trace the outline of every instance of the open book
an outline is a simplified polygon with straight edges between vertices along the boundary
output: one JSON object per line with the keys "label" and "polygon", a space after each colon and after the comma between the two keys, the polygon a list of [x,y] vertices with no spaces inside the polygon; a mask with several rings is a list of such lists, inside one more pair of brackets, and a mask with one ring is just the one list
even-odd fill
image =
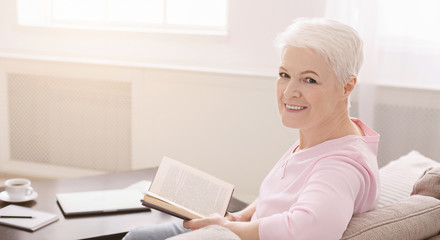
{"label": "open book", "polygon": [[202,218],[216,212],[224,217],[228,207],[234,190],[234,186],[199,170],[167,157],[164,157],[153,180],[149,190],[141,201],[144,206],[158,210],[183,219],[193,219]]}

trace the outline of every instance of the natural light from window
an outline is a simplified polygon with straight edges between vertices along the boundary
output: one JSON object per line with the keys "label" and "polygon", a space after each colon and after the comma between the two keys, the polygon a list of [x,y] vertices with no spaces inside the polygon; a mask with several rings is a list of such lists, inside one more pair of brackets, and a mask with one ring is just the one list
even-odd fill
{"label": "natural light from window", "polygon": [[416,1],[402,0],[377,1],[377,25],[376,29],[378,51],[376,64],[377,82],[383,84],[388,84],[398,86],[406,86],[412,88],[440,88],[440,83],[438,77],[440,73],[440,64],[438,60],[440,56],[440,31],[438,31],[438,25],[440,22],[440,1],[436,0],[420,0]]}
{"label": "natural light from window", "polygon": [[206,31],[211,31],[226,32],[227,26],[227,20],[228,0],[17,0],[18,25],[33,26],[66,27],[77,28],[110,29],[121,29],[152,30],[156,31],[165,30],[176,30],[180,31],[185,30],[192,31],[196,30],[201,32]]}
{"label": "natural light from window", "polygon": [[438,31],[440,20],[440,1],[436,0],[423,0],[413,1],[391,0],[385,1],[378,1],[378,35],[383,37],[394,39],[396,44],[413,45],[417,45],[420,47],[427,47],[440,49],[439,43],[440,41],[440,31]]}

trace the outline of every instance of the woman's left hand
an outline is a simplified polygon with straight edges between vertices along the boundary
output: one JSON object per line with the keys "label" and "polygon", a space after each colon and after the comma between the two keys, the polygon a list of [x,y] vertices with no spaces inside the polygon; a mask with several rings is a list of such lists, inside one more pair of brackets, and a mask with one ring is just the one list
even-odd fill
{"label": "woman's left hand", "polygon": [[205,227],[211,225],[216,225],[225,226],[228,221],[226,218],[227,217],[222,217],[221,215],[217,214],[213,214],[205,218],[201,219],[186,220],[183,222],[183,226],[188,229],[194,230]]}

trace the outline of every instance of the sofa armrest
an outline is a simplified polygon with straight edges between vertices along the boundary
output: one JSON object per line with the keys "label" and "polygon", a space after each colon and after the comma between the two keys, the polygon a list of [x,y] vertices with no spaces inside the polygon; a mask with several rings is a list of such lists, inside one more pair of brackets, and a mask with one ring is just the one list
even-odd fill
{"label": "sofa armrest", "polygon": [[379,209],[357,215],[353,217],[343,235],[342,240],[372,240],[395,239],[403,240],[424,239],[437,235],[440,231],[440,200],[432,197],[419,195],[414,195],[398,202]]}

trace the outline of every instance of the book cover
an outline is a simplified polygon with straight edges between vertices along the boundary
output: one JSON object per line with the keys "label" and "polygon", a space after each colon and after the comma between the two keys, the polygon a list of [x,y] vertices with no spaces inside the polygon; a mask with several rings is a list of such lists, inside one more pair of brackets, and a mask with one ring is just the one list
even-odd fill
{"label": "book cover", "polygon": [[149,190],[141,201],[144,206],[158,210],[183,219],[189,219],[202,218],[213,213],[217,213],[223,216],[225,215],[233,194],[234,186],[224,181],[197,169],[167,157],[164,157],[153,180]]}
{"label": "book cover", "polygon": [[14,227],[31,231],[35,231],[49,224],[58,220],[58,216],[54,214],[34,209],[20,206],[11,204],[7,206],[0,209],[0,224],[6,225]]}

